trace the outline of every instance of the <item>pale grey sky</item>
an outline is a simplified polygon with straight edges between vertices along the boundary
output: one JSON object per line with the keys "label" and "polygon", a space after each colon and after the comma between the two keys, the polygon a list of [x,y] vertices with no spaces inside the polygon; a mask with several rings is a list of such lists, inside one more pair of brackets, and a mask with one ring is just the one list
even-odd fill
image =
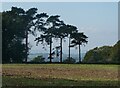
{"label": "pale grey sky", "polygon": [[[66,21],[64,22],[66,23],[74,25],[80,30],[78,31],[84,32],[88,37],[88,44],[84,47],[83,45],[82,47],[82,52],[88,51],[90,49],[94,48],[98,46],[109,45],[113,45],[117,42],[118,38],[118,3],[116,2],[73,2],[75,3],[67,2],[31,2],[18,2],[15,3],[11,2],[7,3],[2,3],[2,10],[10,10],[11,7],[14,6],[20,7],[26,10],[27,9],[34,7],[38,8],[38,13],[45,12],[49,14],[50,15],[60,15],[62,20]],[[48,45],[47,51],[42,50],[41,45],[40,45],[36,47],[35,44],[34,39],[31,35],[30,37],[30,42],[33,47],[32,46],[31,52],[49,52],[49,47]],[[63,53],[68,53],[68,43],[67,41],[63,43]],[[77,50],[73,48],[71,50],[72,53],[77,53],[78,50]],[[57,43],[58,46],[58,42],[54,42],[54,47]]]}

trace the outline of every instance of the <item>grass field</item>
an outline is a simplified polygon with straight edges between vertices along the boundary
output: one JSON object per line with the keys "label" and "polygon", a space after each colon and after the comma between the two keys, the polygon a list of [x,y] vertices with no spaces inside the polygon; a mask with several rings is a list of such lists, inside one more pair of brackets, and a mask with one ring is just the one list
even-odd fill
{"label": "grass field", "polygon": [[3,78],[2,80],[3,84],[3,88],[7,87],[8,86],[117,86],[118,84],[118,65],[98,65],[80,64],[82,65],[78,64],[4,64],[2,67],[3,70],[2,71]]}

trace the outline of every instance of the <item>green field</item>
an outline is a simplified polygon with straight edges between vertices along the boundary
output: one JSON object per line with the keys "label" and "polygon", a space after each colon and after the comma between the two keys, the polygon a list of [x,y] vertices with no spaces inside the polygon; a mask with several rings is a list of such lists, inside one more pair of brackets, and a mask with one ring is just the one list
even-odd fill
{"label": "green field", "polygon": [[7,87],[8,86],[118,86],[118,66],[120,65],[99,65],[81,64],[82,65],[78,64],[6,64],[2,65],[2,70],[3,78],[2,80],[3,84],[3,88]]}

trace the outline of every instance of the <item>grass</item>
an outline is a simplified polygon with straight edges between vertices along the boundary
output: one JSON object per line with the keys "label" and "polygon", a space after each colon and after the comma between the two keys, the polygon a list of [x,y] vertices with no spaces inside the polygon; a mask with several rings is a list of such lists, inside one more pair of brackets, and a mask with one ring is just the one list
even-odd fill
{"label": "grass", "polygon": [[[104,86],[109,86],[107,85],[112,86],[116,86],[117,85],[117,81],[77,81],[73,80],[59,79],[55,79],[51,78],[47,79],[37,79],[29,78],[31,79],[19,77],[15,78],[11,77],[3,77],[4,80],[3,79],[3,83],[5,80],[5,83],[3,85],[4,87],[7,86],[47,86],[45,85],[50,86],[99,86],[103,85]],[[14,82],[14,85],[13,84]]]}
{"label": "grass", "polygon": [[80,64],[82,65],[78,64],[5,64],[1,67],[3,67],[3,87],[10,86],[109,86],[117,86],[118,84],[118,66],[120,65],[98,65]]}

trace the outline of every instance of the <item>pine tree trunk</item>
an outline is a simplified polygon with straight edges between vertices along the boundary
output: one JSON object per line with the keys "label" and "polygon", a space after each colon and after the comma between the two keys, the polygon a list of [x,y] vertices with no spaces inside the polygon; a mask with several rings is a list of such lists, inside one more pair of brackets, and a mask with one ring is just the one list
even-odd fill
{"label": "pine tree trunk", "polygon": [[25,61],[27,64],[28,54],[28,30],[26,30],[26,56]]}
{"label": "pine tree trunk", "polygon": [[52,37],[50,40],[50,64],[52,61]]}
{"label": "pine tree trunk", "polygon": [[80,43],[79,46],[79,63],[81,63],[81,54]]}
{"label": "pine tree trunk", "polygon": [[60,55],[60,63],[62,63],[62,38],[60,38],[60,44],[61,48]]}
{"label": "pine tree trunk", "polygon": [[69,39],[69,62],[70,60],[70,37]]}

